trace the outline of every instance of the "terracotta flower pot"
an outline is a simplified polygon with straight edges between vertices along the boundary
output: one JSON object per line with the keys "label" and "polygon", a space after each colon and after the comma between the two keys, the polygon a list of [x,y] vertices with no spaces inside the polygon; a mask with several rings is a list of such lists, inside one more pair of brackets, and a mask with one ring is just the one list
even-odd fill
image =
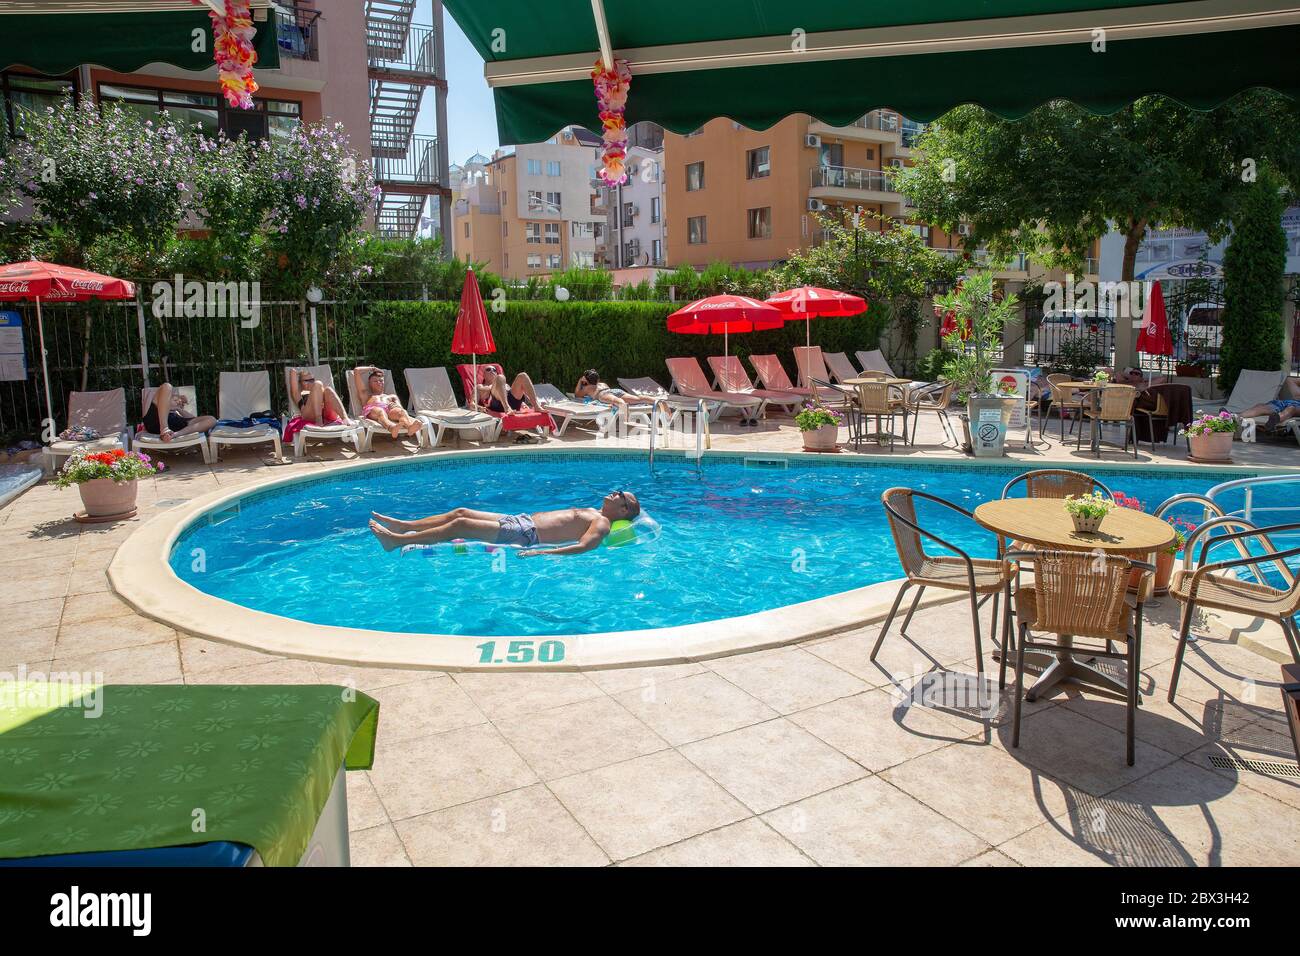
{"label": "terracotta flower pot", "polygon": [[1189,436],[1189,446],[1191,456],[1198,459],[1224,461],[1230,460],[1234,435],[1232,432],[1206,432],[1201,434]]}
{"label": "terracotta flower pot", "polygon": [[138,485],[136,480],[116,482],[109,478],[100,478],[87,482],[80,483],[78,487],[87,516],[92,518],[116,516],[131,512],[136,508]]}
{"label": "terracotta flower pot", "polygon": [[827,452],[836,450],[838,438],[838,425],[832,424],[826,424],[813,429],[802,431],[804,449],[808,451]]}
{"label": "terracotta flower pot", "polygon": [[[1172,576],[1176,554],[1167,552],[1161,552],[1155,556],[1154,591],[1156,595],[1163,595],[1167,593]],[[1136,569],[1131,571],[1128,589],[1131,593],[1137,591],[1142,571]]]}

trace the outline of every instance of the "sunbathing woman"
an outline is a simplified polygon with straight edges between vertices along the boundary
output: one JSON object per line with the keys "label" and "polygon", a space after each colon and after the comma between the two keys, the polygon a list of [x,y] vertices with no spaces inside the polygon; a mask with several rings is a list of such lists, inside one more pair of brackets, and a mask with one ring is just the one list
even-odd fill
{"label": "sunbathing woman", "polygon": [[[579,554],[596,549],[610,532],[612,521],[635,519],[640,512],[639,502],[633,492],[615,491],[603,497],[599,508],[581,507],[511,515],[460,508],[417,520],[405,521],[374,513],[369,526],[387,552],[411,544],[429,544],[459,539],[465,539],[505,545],[524,545],[518,557]],[[539,544],[559,544],[559,547],[539,548]]]}
{"label": "sunbathing woman", "polygon": [[629,405],[652,405],[658,400],[654,397],[635,394],[620,388],[613,388],[601,381],[597,369],[588,369],[580,378],[575,389],[575,396],[580,399],[588,398],[610,405],[626,420]]}
{"label": "sunbathing woman", "polygon": [[518,373],[512,383],[508,383],[503,374],[494,374],[485,366],[484,371],[480,373],[480,382],[477,388],[476,403],[482,407],[497,414],[527,410],[539,411],[541,407],[529,375],[524,372]]}
{"label": "sunbathing woman", "polygon": [[372,366],[361,366],[353,370],[363,417],[377,422],[388,431],[392,438],[397,439],[404,433],[409,437],[417,436],[423,427],[423,423],[411,417],[404,408],[396,394],[384,392],[386,381],[384,372]]}
{"label": "sunbathing woman", "polygon": [[205,432],[216,426],[217,420],[211,416],[198,416],[187,409],[188,397],[168,383],[163,383],[155,391],[153,400],[143,416],[144,430],[150,434],[156,434],[164,442],[170,442],[175,438],[199,432]]}

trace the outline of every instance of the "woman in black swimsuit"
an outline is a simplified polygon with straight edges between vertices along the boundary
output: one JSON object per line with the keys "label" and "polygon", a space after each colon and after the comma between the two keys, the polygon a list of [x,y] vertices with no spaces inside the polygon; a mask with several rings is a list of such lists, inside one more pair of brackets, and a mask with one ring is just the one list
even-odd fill
{"label": "woman in black swimsuit", "polygon": [[[175,438],[198,432],[206,432],[216,425],[217,420],[211,416],[199,416],[184,413],[188,401],[185,395],[176,390],[168,383],[164,383],[156,389],[151,403],[144,413],[143,422],[146,433],[158,435],[163,442],[170,442]],[[162,418],[165,413],[166,425],[162,428]]]}
{"label": "woman in black swimsuit", "polygon": [[492,412],[499,414],[505,414],[508,408],[512,411],[520,411],[526,408],[530,410],[540,410],[540,404],[537,398],[531,378],[523,371],[516,375],[513,383],[508,385],[504,375],[498,373],[493,377],[483,376],[489,380],[478,386],[478,403]]}

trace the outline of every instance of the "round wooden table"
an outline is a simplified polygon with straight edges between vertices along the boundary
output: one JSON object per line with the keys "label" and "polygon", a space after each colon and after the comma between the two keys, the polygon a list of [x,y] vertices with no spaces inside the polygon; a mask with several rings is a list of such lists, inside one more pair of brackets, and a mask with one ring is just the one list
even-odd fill
{"label": "round wooden table", "polygon": [[[1006,538],[1048,549],[1107,553],[1149,560],[1153,553],[1169,547],[1175,540],[1174,528],[1163,520],[1132,509],[1115,508],[1105,517],[1097,533],[1077,533],[1062,500],[1046,498],[1013,498],[986,502],[975,509],[974,518],[981,526]],[[1064,680],[1073,680],[1122,694],[1128,693],[1125,684],[1073,657],[1070,648],[1072,635],[1059,635],[1063,649],[1053,656],[1028,652],[1025,658],[1046,666],[1025,697],[1031,701]]]}

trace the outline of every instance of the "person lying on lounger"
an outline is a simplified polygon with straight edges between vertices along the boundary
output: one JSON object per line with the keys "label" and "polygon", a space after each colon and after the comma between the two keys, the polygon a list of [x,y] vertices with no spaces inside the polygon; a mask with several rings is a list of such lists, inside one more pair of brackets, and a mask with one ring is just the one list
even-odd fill
{"label": "person lying on lounger", "polygon": [[525,410],[537,411],[541,409],[531,378],[526,372],[519,372],[512,383],[508,383],[503,374],[490,375],[483,374],[484,380],[477,387],[476,403],[496,414],[504,414],[508,411],[517,412]]}
{"label": "person lying on lounger", "polygon": [[613,388],[601,381],[597,369],[588,369],[580,378],[575,389],[575,396],[580,399],[587,398],[612,406],[625,418],[629,405],[652,405],[658,400],[651,396],[637,395],[620,388]]}
{"label": "person lying on lounger", "polygon": [[404,433],[409,437],[417,436],[423,427],[423,423],[411,417],[395,393],[386,393],[386,374],[375,366],[360,366],[353,371],[358,393],[357,397],[362,409],[362,416],[378,423],[387,430],[393,439],[397,439]]}
{"label": "person lying on lounger", "polygon": [[[579,554],[598,548],[610,531],[612,521],[635,519],[640,512],[639,502],[633,492],[615,491],[603,497],[599,508],[582,507],[510,515],[462,508],[416,520],[406,521],[374,513],[368,526],[386,550],[390,551],[410,544],[427,544],[463,539],[506,545],[521,545],[520,557]],[[558,544],[558,547],[540,548],[540,544]]]}
{"label": "person lying on lounger", "polygon": [[1267,427],[1274,428],[1300,415],[1300,379],[1288,377],[1282,388],[1278,398],[1246,409],[1239,414],[1245,419],[1268,416]]}
{"label": "person lying on lounger", "polygon": [[350,420],[339,396],[335,390],[316,378],[310,370],[298,369],[293,372],[292,392],[296,396],[293,400],[299,414],[290,420],[285,438],[290,438],[296,422],[298,429],[308,424],[319,426],[350,423]]}
{"label": "person lying on lounger", "polygon": [[163,383],[156,389],[151,403],[143,416],[143,425],[147,433],[158,435],[163,442],[170,442],[175,438],[198,432],[205,432],[216,426],[217,420],[211,416],[197,416],[187,408],[188,397],[168,383]]}

